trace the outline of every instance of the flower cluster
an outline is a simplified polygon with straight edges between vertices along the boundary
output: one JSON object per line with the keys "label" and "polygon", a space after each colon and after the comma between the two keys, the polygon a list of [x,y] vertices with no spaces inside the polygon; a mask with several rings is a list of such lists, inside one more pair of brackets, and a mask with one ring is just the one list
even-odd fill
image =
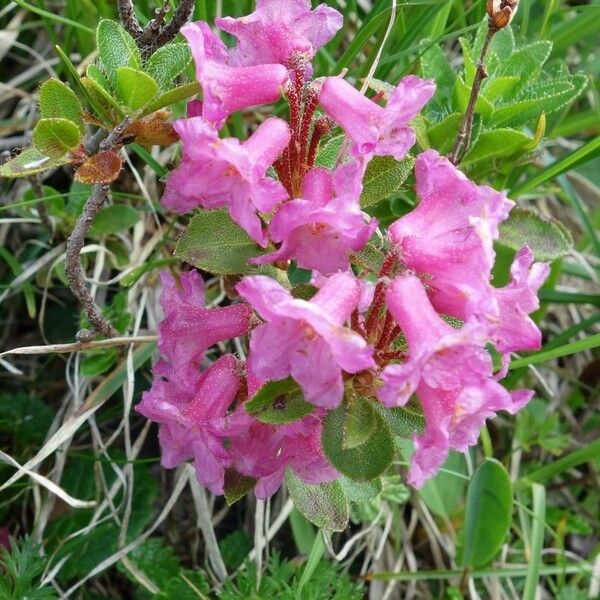
{"label": "flower cluster", "polygon": [[[309,0],[257,0],[256,12],[240,19],[217,19],[217,26],[237,39],[231,50],[202,21],[182,29],[191,46],[204,98],[174,125],[183,143],[183,159],[168,180],[162,204],[177,213],[220,207],[266,251],[249,261],[256,265],[271,263],[283,276],[247,275],[237,283],[230,306],[205,308],[202,277],[195,271],[163,276],[162,306],[165,316],[159,328],[161,358],[155,367],[154,383],[137,408],[143,415],[159,423],[163,465],[170,468],[193,458],[199,481],[216,494],[223,494],[229,477],[248,477],[258,498],[267,498],[278,489],[288,468],[308,484],[330,481],[340,476],[322,453],[323,420],[352,390],[390,409],[418,401],[425,419],[424,431],[416,433],[408,481],[417,488],[436,473],[451,449],[463,451],[475,443],[485,420],[503,409],[514,414],[533,394],[527,390],[507,391],[501,384],[511,351],[539,348],[540,332],[528,315],[538,307],[537,292],[549,272],[546,264],[535,264],[527,246],[517,253],[508,285],[500,289],[490,283],[499,224],[507,218],[513,203],[496,190],[475,184],[433,149],[419,154],[415,167],[417,207],[388,228],[381,265],[375,272],[356,257],[376,231],[378,223],[360,209],[364,172],[375,155],[404,159],[416,142],[411,122],[434,93],[435,83],[408,75],[389,93],[367,98],[340,76],[313,80],[311,58],[341,28],[341,14],[324,4],[312,10]],[[258,420],[246,407],[266,383],[292,378],[313,408],[309,414],[279,425]],[[267,118],[245,141],[221,136],[221,129],[230,113],[283,98],[289,103],[289,119]],[[320,140],[337,125],[348,137],[333,170],[314,165]],[[311,294],[301,296],[285,285],[288,261],[312,272]],[[237,355],[226,353],[213,362],[206,357],[212,345],[240,337]],[[491,347],[503,358],[494,369]]]}

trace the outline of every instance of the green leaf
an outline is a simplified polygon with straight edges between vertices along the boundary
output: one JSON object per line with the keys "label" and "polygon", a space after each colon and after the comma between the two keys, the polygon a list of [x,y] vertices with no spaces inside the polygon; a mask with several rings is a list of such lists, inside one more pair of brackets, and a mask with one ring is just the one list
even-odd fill
{"label": "green leaf", "polygon": [[513,503],[513,494],[509,476],[502,464],[494,459],[488,459],[477,468],[469,486],[465,516],[465,538],[462,562],[465,567],[478,567],[488,564],[495,556],[504,542],[510,527]]}
{"label": "green leaf", "polygon": [[250,491],[251,491],[256,483],[256,479],[242,474],[232,468],[228,468],[225,472],[224,485],[224,495],[228,506],[232,505],[246,495]]}
{"label": "green leaf", "polygon": [[500,237],[498,243],[514,250],[518,250],[527,244],[533,253],[536,259],[540,261],[557,259],[567,254],[572,250],[573,242],[571,235],[559,222],[549,220],[531,211],[515,206],[511,211],[508,218],[500,226]]}
{"label": "green leaf", "polygon": [[364,482],[358,482],[342,475],[338,480],[341,484],[347,497],[350,502],[367,502],[379,496],[382,492],[383,487],[380,479],[379,478]]}
{"label": "green leaf", "polygon": [[[170,546],[166,546],[162,540],[157,538],[149,538],[130,552],[127,556],[128,560],[135,565],[136,568],[143,573],[160,588],[164,587],[170,579],[176,577],[181,569],[181,565],[177,557]],[[137,582],[133,574],[119,562],[116,568],[134,583]]]}
{"label": "green leaf", "polygon": [[472,86],[474,79],[476,71],[476,66],[475,61],[472,50],[468,42],[465,38],[459,37],[459,41],[463,57],[464,73],[464,81],[468,86]]}
{"label": "green leaf", "polygon": [[[471,88],[465,84],[464,80],[460,77],[457,77],[455,84],[453,97],[454,103],[454,109],[464,114],[466,111],[468,105],[471,92]],[[480,114],[483,119],[487,121],[491,117],[494,112],[494,107],[483,95],[479,95],[475,105],[475,114]]]}
{"label": "green leaf", "polygon": [[376,432],[379,423],[377,414],[368,402],[356,401],[352,398],[348,403],[344,418],[344,426],[342,442],[342,450],[351,450],[366,443]]}
{"label": "green leaf", "polygon": [[363,182],[363,189],[360,200],[361,206],[364,209],[374,205],[392,195],[402,189],[404,183],[410,174],[414,165],[415,159],[409,156],[402,161],[398,161],[391,157],[387,156],[376,156],[370,162],[366,170]]}
{"label": "green leaf", "polygon": [[65,155],[57,158],[44,155],[36,148],[32,147],[24,150],[14,158],[6,162],[0,166],[0,176],[9,178],[28,177],[43,172],[47,170],[70,162],[70,159]]}
{"label": "green leaf", "polygon": [[180,259],[200,269],[219,275],[249,273],[253,267],[247,264],[247,260],[264,252],[247,234],[244,230],[231,220],[226,210],[200,210],[193,216],[185,233],[178,239],[174,254]]}
{"label": "green leaf", "polygon": [[442,154],[447,154],[451,150],[457,135],[460,126],[464,117],[463,113],[456,112],[449,115],[442,121],[430,127],[427,131],[427,135],[429,139],[431,146],[436,149]]}
{"label": "green leaf", "polygon": [[595,158],[600,154],[600,136],[592,139],[576,150],[568,154],[562,158],[548,165],[537,174],[512,190],[509,195],[514,198],[525,193],[530,191],[565,172],[570,170]]}
{"label": "green leaf", "polygon": [[533,141],[531,138],[519,131],[512,129],[496,129],[489,131],[485,131],[480,134],[475,144],[469,151],[461,163],[466,164],[473,163],[485,160],[490,161],[499,158],[511,156],[524,148]]}
{"label": "green leaf", "polygon": [[0,395],[0,405],[2,409],[0,413],[0,432],[6,435],[11,436],[16,447],[21,448],[29,444],[36,445],[43,442],[48,430],[52,423],[53,417],[53,410],[37,397],[20,392],[13,393],[3,392]]}
{"label": "green leaf", "polygon": [[159,85],[151,76],[143,72],[127,66],[121,66],[116,71],[116,87],[119,97],[128,108],[133,111],[137,111],[150,103],[156,96],[159,90]]}
{"label": "green leaf", "polygon": [[117,70],[119,67],[128,66],[134,69],[140,69],[141,62],[141,58],[139,50],[132,36],[117,22],[109,19],[101,19],[96,30],[97,45],[99,58],[106,72],[107,79],[113,86],[116,84]]}
{"label": "green leaf", "polygon": [[535,74],[539,71],[550,55],[552,48],[552,41],[541,40],[532,43],[526,46],[513,53],[501,66],[498,75],[519,76],[525,84]]}
{"label": "green leaf", "polygon": [[172,43],[158,49],[154,54],[152,54],[144,66],[144,71],[153,77],[163,89],[168,89],[173,83],[177,76],[181,74],[191,60],[191,54],[190,49],[187,43]]}
{"label": "green leaf", "polygon": [[107,124],[114,124],[121,121],[124,117],[124,112],[112,95],[93,78],[87,76],[82,78],[78,81],[84,91],[85,90],[86,97],[93,108],[95,113]]}
{"label": "green leaf", "polygon": [[253,544],[249,537],[244,531],[237,529],[227,535],[219,541],[219,548],[225,565],[228,569],[235,570],[241,565],[253,547]]}
{"label": "green leaf", "polygon": [[264,423],[275,424],[291,423],[313,412],[314,406],[304,400],[303,394],[298,385],[292,378],[288,378],[283,380],[268,382],[260,388],[256,394],[244,405],[247,413]]}
{"label": "green leaf", "polygon": [[315,161],[315,165],[324,167],[330,170],[334,168],[336,161],[345,138],[345,135],[338,135],[328,139],[325,143],[321,145],[317,154]]}
{"label": "green leaf", "polygon": [[79,129],[82,135],[85,133],[83,118],[82,119],[83,108],[75,93],[64,83],[56,79],[48,79],[40,88],[39,102],[42,119],[61,118],[66,119],[74,123]]}
{"label": "green leaf", "polygon": [[424,79],[434,79],[436,83],[436,91],[432,100],[442,109],[449,107],[452,97],[456,76],[449,63],[446,55],[439,44],[432,43],[428,40],[424,40],[423,46],[429,46],[425,52],[421,55],[421,73]]}
{"label": "green leaf", "polygon": [[139,219],[139,215],[136,209],[128,205],[116,204],[102,209],[95,218],[90,230],[91,234],[96,236],[114,234],[128,229],[135,225]]}
{"label": "green leaf", "polygon": [[286,473],[285,480],[288,490],[296,508],[300,513],[317,527],[331,531],[344,531],[347,525],[349,517],[349,505],[343,489],[339,481],[317,484],[307,484],[296,476],[289,468]]}
{"label": "green leaf", "polygon": [[[393,458],[394,448],[392,436],[387,424],[373,406],[374,403],[365,398],[358,396],[354,396],[350,400],[346,400],[336,409],[329,412],[325,418],[322,436],[322,443],[325,456],[338,471],[354,480],[363,481],[372,479],[379,476],[390,465]],[[358,446],[350,448],[345,448],[346,428],[348,413],[352,410],[351,403],[362,403],[361,410],[365,412],[371,411],[375,422],[372,433],[365,442]]]}
{"label": "green leaf", "polygon": [[462,476],[466,475],[466,466],[464,456],[460,453],[451,451],[448,458],[443,465],[441,470],[420,489],[419,493],[430,510],[437,515],[444,517],[449,517],[454,511],[462,497],[468,480]]}
{"label": "green leaf", "polygon": [[198,83],[194,81],[174,88],[160,95],[147,106],[142,115],[144,116],[173,104],[189,98],[195,95],[200,91],[200,87]]}
{"label": "green leaf", "polygon": [[497,100],[506,100],[509,95],[515,88],[520,81],[519,76],[501,76],[503,77],[498,77],[488,80],[484,80],[484,84],[482,87],[482,93],[486,98],[488,100],[493,103]]}
{"label": "green leaf", "polygon": [[86,71],[86,75],[102,88],[108,93],[110,89],[110,84],[101,69],[96,65],[96,64],[92,63],[87,66]]}
{"label": "green leaf", "polygon": [[570,81],[556,81],[536,84],[524,90],[519,99],[505,106],[497,107],[491,119],[491,124],[496,126],[504,124],[516,125],[537,119],[542,112],[549,114],[567,106],[575,100],[582,92],[587,84],[587,79],[582,75],[577,75],[572,77]]}
{"label": "green leaf", "polygon": [[39,120],[33,132],[32,143],[42,153],[53,158],[60,158],[64,156],[71,150],[78,146],[83,136],[83,134],[75,123],[69,120],[62,118],[44,118]]}
{"label": "green leaf", "polygon": [[393,434],[402,438],[412,439],[414,435],[423,432],[425,425],[425,420],[422,413],[419,411],[410,402],[403,407],[387,408],[380,403],[373,404],[387,424]]}
{"label": "green leaf", "polygon": [[81,366],[82,374],[87,377],[95,377],[105,372],[115,364],[120,353],[115,349],[109,348],[89,353],[82,361]]}

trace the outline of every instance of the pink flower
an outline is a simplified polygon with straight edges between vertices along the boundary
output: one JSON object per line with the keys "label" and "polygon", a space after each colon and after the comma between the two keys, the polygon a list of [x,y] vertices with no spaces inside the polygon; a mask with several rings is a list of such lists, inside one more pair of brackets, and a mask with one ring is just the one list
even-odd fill
{"label": "pink flower", "polygon": [[535,323],[527,315],[539,308],[538,291],[549,274],[550,268],[547,263],[539,263],[533,264],[534,257],[528,247],[524,246],[516,255],[511,268],[511,281],[507,286],[495,290],[500,313],[497,328],[493,331],[492,338],[498,351],[502,353],[508,353],[520,350],[535,350],[541,348],[541,332]]}
{"label": "pink flower", "polygon": [[253,368],[257,376],[266,380],[281,380],[291,375],[303,390],[307,401],[326,408],[334,408],[339,405],[343,395],[343,385],[342,372],[355,373],[374,366],[373,351],[360,335],[343,326],[359,302],[361,290],[356,278],[349,273],[338,273],[330,278],[310,301],[293,298],[290,293],[271,278],[263,276],[247,276],[235,287],[241,297],[251,304],[266,322],[252,331],[250,341],[250,354]]}
{"label": "pink flower", "polygon": [[414,439],[415,447],[408,479],[413,486],[418,487],[435,474],[446,458],[450,449],[464,451],[477,442],[479,432],[486,419],[494,416],[498,410],[506,410],[514,414],[531,398],[532,393],[522,389],[511,394],[493,378],[491,357],[483,346],[485,339],[480,338],[480,328],[465,326],[457,330],[445,322],[435,311],[420,280],[414,275],[396,277],[386,292],[387,306],[406,337],[409,351],[409,359],[406,363],[389,365],[382,371],[383,386],[379,391],[379,398],[388,407],[404,405],[415,392],[424,411],[426,422],[425,431]]}
{"label": "pink flower", "polygon": [[436,91],[434,82],[410,75],[401,80],[397,87],[391,94],[385,108],[369,99],[340,77],[327,78],[322,88],[319,98],[320,103],[326,113],[341,126],[352,141],[352,152],[354,156],[390,155],[398,160],[402,160],[416,141],[415,133],[409,125],[410,121],[415,117]]}
{"label": "pink flower", "polygon": [[264,424],[256,421],[245,431],[231,440],[231,452],[233,459],[233,467],[240,472],[258,480],[254,492],[257,498],[264,499],[273,495],[282,484],[286,468],[291,468],[297,476],[308,483],[320,483],[335,480],[339,475],[324,457],[321,445],[322,419],[324,411],[310,415],[290,424],[277,426]]}
{"label": "pink flower", "polygon": [[181,164],[169,177],[162,201],[164,206],[181,214],[201,206],[207,208],[227,207],[232,218],[258,243],[264,247],[269,241],[257,211],[269,212],[281,201],[287,198],[287,193],[280,183],[266,175],[266,171],[288,143],[290,138],[289,128],[283,120],[275,118],[268,119],[242,144],[236,138],[219,139],[217,130],[201,117],[177,120],[173,126],[183,141],[184,155]]}
{"label": "pink flower", "polygon": [[161,302],[165,317],[159,325],[159,341],[158,346],[161,353],[174,367],[180,368],[188,364],[198,366],[206,350],[217,342],[244,335],[248,332],[252,313],[251,308],[243,303],[220,308],[205,308],[204,303],[204,295],[202,279],[196,270],[181,274],[181,288],[173,276],[165,272],[160,274],[163,287]]}
{"label": "pink flower", "polygon": [[155,378],[151,389],[143,394],[142,400],[136,407],[137,411],[151,420],[160,424],[159,437],[161,448],[161,464],[167,468],[172,468],[189,459],[194,459],[198,480],[214,494],[223,494],[224,472],[231,463],[231,457],[224,444],[224,439],[245,429],[245,422],[240,420],[236,413],[227,414],[236,397],[240,384],[236,359],[230,353],[221,357],[207,370],[201,373],[191,369],[174,369],[165,363],[159,363],[155,371]]}
{"label": "pink flower", "polygon": [[180,31],[190,44],[196,67],[196,76],[202,87],[203,101],[202,114],[206,119],[220,128],[229,114],[245,108],[277,101],[288,78],[287,69],[279,64],[261,64],[245,65],[233,64],[226,46],[210,29],[209,25],[203,22],[185,24]]}
{"label": "pink flower", "polygon": [[484,322],[498,321],[498,308],[490,282],[491,270],[494,260],[493,240],[498,238],[498,224],[507,217],[514,203],[498,192],[487,186],[477,186],[448,161],[432,149],[417,157],[416,168],[417,194],[420,201],[414,210],[391,225],[388,231],[392,243],[396,246],[401,262],[421,275],[428,288],[433,305],[439,312],[465,320],[474,317]]}
{"label": "pink flower", "polygon": [[359,199],[361,187],[362,169],[352,162],[339,167],[333,175],[325,169],[317,167],[306,174],[303,185],[303,197],[290,200],[279,208],[269,224],[270,239],[281,244],[279,250],[250,260],[255,264],[259,264],[294,259],[301,268],[314,269],[325,275],[349,269],[349,253],[360,251],[368,241],[377,226],[377,220],[366,223],[367,216],[360,209]]}
{"label": "pink flower", "polygon": [[342,26],[343,18],[339,12],[325,4],[320,4],[315,10],[311,10],[311,0],[257,0],[256,10],[251,14],[238,19],[228,17],[216,19],[215,22],[218,27],[234,36],[237,40],[237,45],[231,52],[231,64],[236,65],[261,65],[276,62],[289,68],[293,57],[300,54],[306,63],[312,59],[318,49],[332,39],[335,34]]}

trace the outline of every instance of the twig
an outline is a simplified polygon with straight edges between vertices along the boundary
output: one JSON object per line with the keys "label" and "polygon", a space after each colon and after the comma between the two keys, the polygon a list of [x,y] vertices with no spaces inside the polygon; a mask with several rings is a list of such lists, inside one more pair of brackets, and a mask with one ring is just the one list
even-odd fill
{"label": "twig", "polygon": [[182,26],[191,18],[195,4],[195,0],[181,0],[181,1],[171,20],[161,31],[155,43],[155,47],[157,48],[170,42],[179,32]]}
{"label": "twig", "polygon": [[143,30],[138,21],[136,15],[135,17],[133,2],[132,0],[118,0],[118,11],[121,22],[128,32],[135,38],[137,38],[143,34]]}
{"label": "twig", "polygon": [[455,143],[449,157],[452,163],[458,164],[468,150],[471,143],[474,114],[476,104],[479,94],[482,82],[487,75],[484,63],[492,38],[499,29],[494,25],[493,20],[489,18],[487,34],[481,52],[473,83],[467,108],[464,119],[459,129]]}
{"label": "twig", "polygon": [[[97,333],[109,337],[117,337],[118,333],[96,304],[84,281],[84,275],[80,260],[80,254],[84,244],[86,236],[96,215],[107,200],[110,186],[106,184],[101,183],[93,186],[91,195],[87,201],[67,241],[66,250],[65,269],[70,288],[81,304],[86,315],[93,328],[92,331],[82,330],[76,335],[79,342],[90,342]],[[130,118],[125,118],[99,145],[100,152],[111,149],[118,144],[123,133],[130,124]]]}

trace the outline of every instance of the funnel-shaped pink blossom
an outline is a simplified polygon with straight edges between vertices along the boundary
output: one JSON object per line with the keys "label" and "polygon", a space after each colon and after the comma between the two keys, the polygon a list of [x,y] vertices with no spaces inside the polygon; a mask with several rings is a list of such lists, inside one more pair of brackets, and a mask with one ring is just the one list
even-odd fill
{"label": "funnel-shaped pink blossom", "polygon": [[234,437],[231,442],[231,452],[233,459],[233,467],[240,472],[258,480],[254,492],[257,498],[264,499],[273,495],[282,484],[286,468],[291,468],[298,477],[308,483],[320,483],[335,480],[339,475],[324,457],[321,445],[322,419],[324,411],[314,413],[298,421],[286,425],[274,426],[255,421],[241,434]]}
{"label": "funnel-shaped pink blossom", "polygon": [[203,22],[185,24],[181,30],[190,45],[196,68],[196,76],[202,87],[203,99],[202,113],[205,118],[219,128],[230,114],[239,110],[253,106],[270,103],[277,101],[288,78],[287,69],[279,64],[256,64],[249,65],[232,62],[227,47],[211,30],[208,24]]}
{"label": "funnel-shaped pink blossom", "polygon": [[289,67],[294,56],[301,56],[306,63],[312,59],[318,49],[332,39],[335,34],[342,26],[343,18],[339,12],[325,4],[321,4],[311,11],[311,0],[257,0],[255,12],[237,19],[229,17],[215,19],[216,26],[236,37],[237,43],[231,54],[231,64],[244,66],[277,63]]}
{"label": "funnel-shaped pink blossom", "polygon": [[492,339],[500,353],[508,353],[521,350],[535,350],[541,347],[541,331],[528,315],[539,308],[539,300],[537,294],[549,273],[549,265],[545,263],[539,263],[533,264],[534,256],[526,245],[517,254],[511,267],[511,281],[507,286],[495,290],[500,313],[497,327],[493,330]]}
{"label": "funnel-shaped pink blossom", "polygon": [[319,96],[320,103],[326,113],[342,127],[352,142],[352,153],[356,156],[390,155],[398,160],[402,160],[416,141],[415,133],[409,124],[435,93],[434,81],[424,80],[410,74],[400,81],[398,85],[390,95],[385,108],[369,99],[340,77],[326,78]]}
{"label": "funnel-shaped pink blossom", "polygon": [[206,350],[215,343],[247,334],[250,325],[251,309],[247,304],[237,304],[220,308],[205,308],[204,303],[204,293],[201,277],[195,270],[180,275],[181,288],[174,277],[167,273],[162,273],[163,292],[160,300],[166,318],[159,324],[159,349],[164,358],[173,366],[180,368],[188,364],[198,366]]}
{"label": "funnel-shaped pink blossom", "polygon": [[173,125],[183,142],[184,156],[179,166],[169,177],[162,201],[164,206],[181,214],[201,206],[208,209],[226,207],[234,221],[240,225],[255,241],[264,247],[269,242],[257,211],[270,212],[281,201],[287,198],[287,193],[280,183],[266,175],[267,170],[290,141],[290,133],[287,124],[282,119],[272,118],[267,120],[243,143],[234,138],[220,139],[215,128],[201,117],[177,120]]}
{"label": "funnel-shaped pink blossom", "polygon": [[278,250],[251,260],[254,264],[259,264],[294,259],[300,267],[326,275],[349,269],[349,253],[361,251],[377,227],[377,220],[366,221],[367,215],[361,211],[359,201],[361,188],[362,169],[352,162],[339,167],[333,175],[324,168],[313,168],[304,178],[302,198],[294,198],[280,207],[269,224],[270,239],[282,245]]}
{"label": "funnel-shaped pink blossom", "polygon": [[252,331],[250,341],[250,354],[253,368],[257,376],[266,380],[281,380],[291,375],[301,387],[307,400],[316,405],[331,409],[339,405],[343,395],[343,385],[342,372],[355,373],[374,366],[373,351],[361,336],[344,326],[360,299],[362,287],[351,273],[339,273],[331,277],[310,301],[293,298],[289,292],[271,278],[263,276],[247,276],[235,287],[241,297],[251,304],[266,322]]}
{"label": "funnel-shaped pink blossom", "polygon": [[509,393],[493,378],[491,357],[483,346],[485,340],[480,337],[480,329],[467,326],[457,330],[445,322],[435,311],[420,280],[414,275],[396,277],[386,292],[387,307],[402,330],[408,343],[409,357],[407,363],[388,365],[383,371],[383,386],[379,391],[379,397],[387,407],[404,405],[414,393],[421,402],[426,422],[424,433],[415,437],[415,449],[409,472],[409,482],[418,488],[429,478],[434,475],[445,460],[450,449],[464,451],[476,442],[481,428],[487,418],[493,417],[499,409],[515,413],[533,394],[524,390]]}
{"label": "funnel-shaped pink blossom", "polygon": [[439,312],[465,320],[474,317],[483,322],[497,321],[498,308],[490,282],[491,270],[494,260],[493,240],[498,238],[498,224],[506,218],[514,203],[504,195],[486,186],[477,186],[448,161],[432,149],[418,156],[416,164],[416,178],[419,203],[415,209],[391,225],[388,231],[392,242],[396,247],[401,261],[422,276],[429,290],[432,303]]}
{"label": "funnel-shaped pink blossom", "polygon": [[143,394],[142,400],[136,407],[137,411],[151,420],[160,424],[159,437],[162,452],[161,463],[165,468],[172,468],[189,459],[194,459],[198,480],[214,494],[222,494],[225,469],[231,465],[232,459],[224,444],[225,438],[241,433],[246,427],[240,427],[236,413],[229,414],[229,409],[236,397],[240,384],[236,359],[229,354],[222,357],[203,373],[190,369],[174,369],[165,363],[159,363],[155,371],[155,378],[151,389]]}

